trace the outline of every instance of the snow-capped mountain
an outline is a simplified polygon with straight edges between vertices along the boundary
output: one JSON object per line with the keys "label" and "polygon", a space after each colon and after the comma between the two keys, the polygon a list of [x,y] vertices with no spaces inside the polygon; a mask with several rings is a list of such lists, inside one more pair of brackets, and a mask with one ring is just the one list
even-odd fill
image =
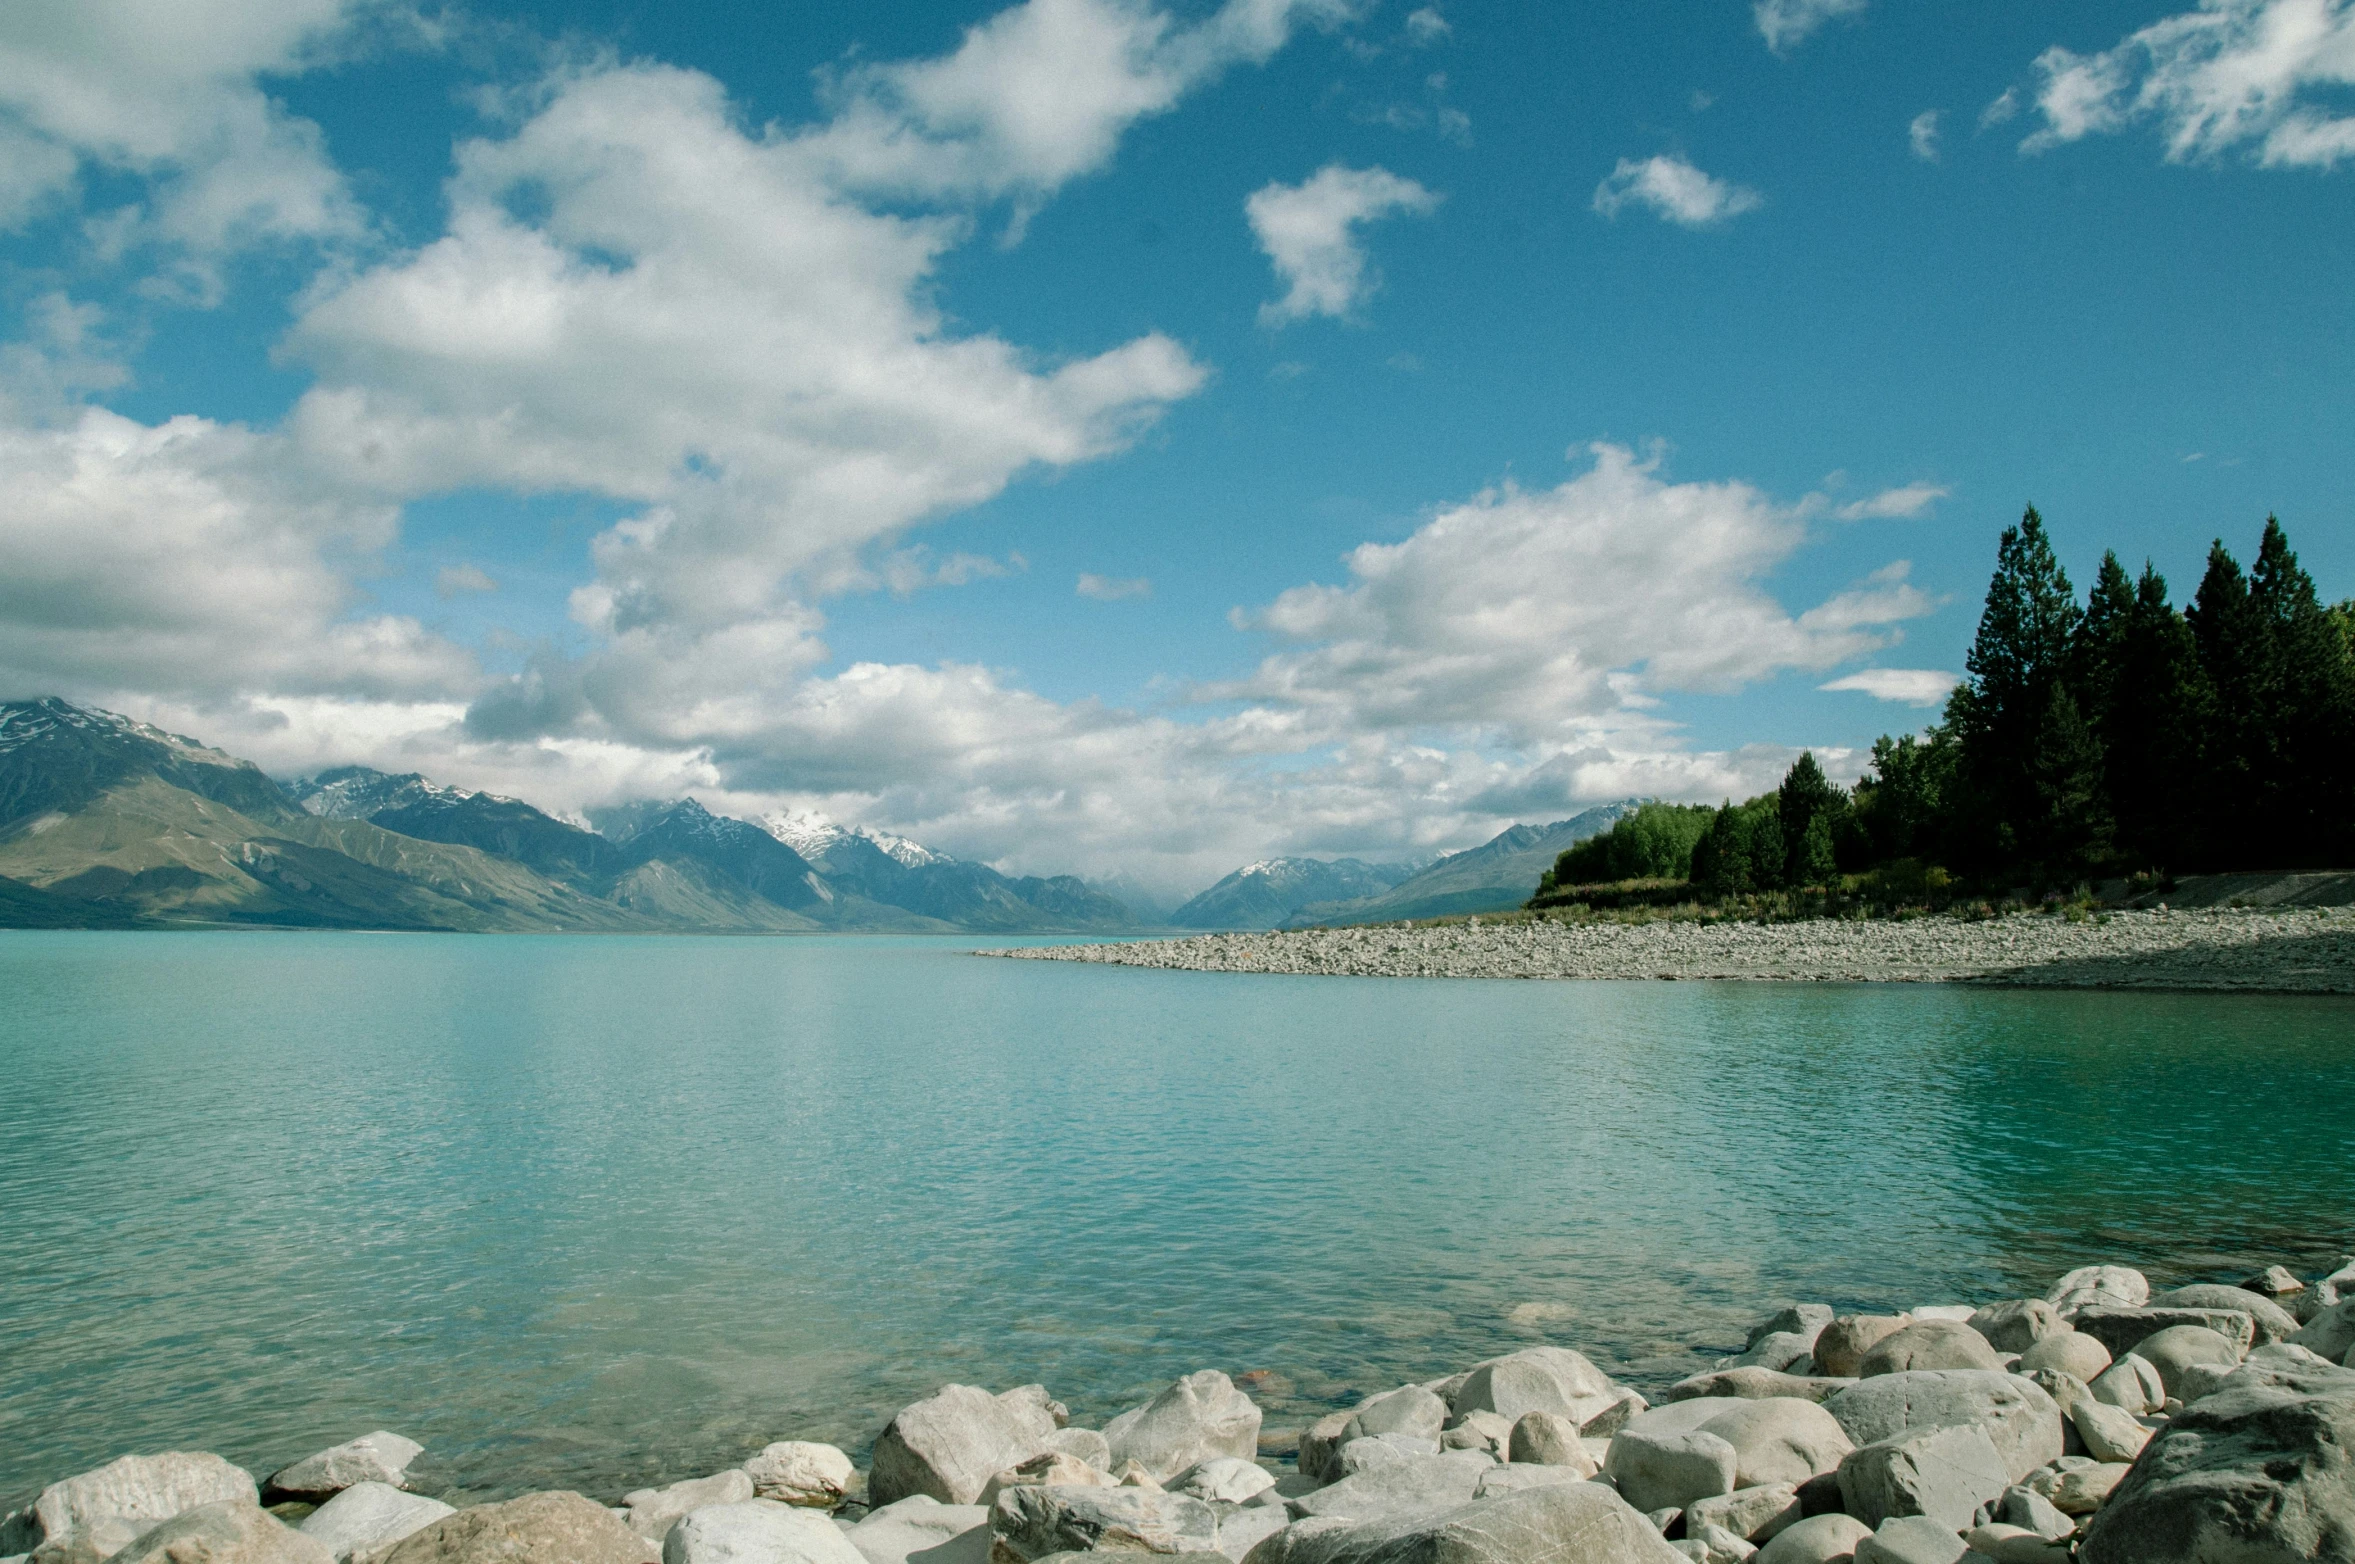
{"label": "snow-capped mountain", "polygon": [[284,784],[287,793],[311,815],[334,819],[370,819],[382,812],[430,803],[455,804],[480,796],[507,803],[518,802],[433,782],[416,773],[393,775],[358,765],[328,770]]}
{"label": "snow-capped mountain", "polygon": [[761,816],[758,822],[770,834],[814,863],[820,862],[854,838],[869,843],[903,867],[915,868],[930,864],[954,862],[952,857],[904,837],[865,826],[843,827],[819,812],[777,812]]}
{"label": "snow-capped mountain", "polygon": [[1302,857],[1280,857],[1258,860],[1232,873],[1170,914],[1170,922],[1179,927],[1250,929],[1273,928],[1302,906],[1319,902],[1348,900],[1382,894],[1414,874],[1415,866],[1404,864],[1370,864],[1351,858],[1328,861]]}

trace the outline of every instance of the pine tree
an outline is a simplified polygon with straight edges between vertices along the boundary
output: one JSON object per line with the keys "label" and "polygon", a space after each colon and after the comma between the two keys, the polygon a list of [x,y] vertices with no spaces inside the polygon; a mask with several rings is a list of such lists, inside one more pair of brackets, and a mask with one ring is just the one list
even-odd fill
{"label": "pine tree", "polygon": [[[1827,778],[1810,750],[1791,767],[1775,796],[1776,813],[1787,856],[1783,867],[1785,880],[1792,885],[1825,884],[1836,875],[1832,846],[1848,805],[1847,795]],[[1819,836],[1821,850],[1818,864],[1817,841]]]}
{"label": "pine tree", "polygon": [[2166,581],[2146,562],[2113,649],[2108,702],[2090,717],[2104,754],[2104,771],[2120,855],[2126,867],[2152,869],[2187,868],[2206,859],[2198,790],[2202,773],[2201,740],[2211,700],[2190,626],[2169,602]]}
{"label": "pine tree", "polygon": [[2112,853],[2113,827],[2104,782],[2103,751],[2064,683],[2056,681],[2051,685],[2029,769],[2031,812],[2018,823],[2032,876],[2041,884],[2065,886],[2088,878],[2107,865]]}
{"label": "pine tree", "polygon": [[2039,514],[2031,505],[2018,526],[2004,531],[1977,635],[1965,663],[1971,679],[1950,698],[1946,716],[1960,747],[1955,822],[1965,863],[1979,873],[2002,873],[2020,865],[2041,833],[2040,818],[2044,805],[2033,780],[2039,743],[2045,738],[2053,688],[2067,675],[2080,616],[2069,581],[2053,553]]}
{"label": "pine tree", "polygon": [[2253,600],[2241,568],[2218,539],[2212,545],[2203,579],[2187,615],[2211,697],[2201,740],[2203,762],[2197,794],[2208,825],[2198,867],[2249,867],[2262,852],[2265,824],[2278,804],[2274,788],[2280,773],[2271,714],[2278,706],[2278,673],[2271,630]]}
{"label": "pine tree", "polygon": [[2272,735],[2271,753],[2278,770],[2269,792],[2277,813],[2268,817],[2266,834],[2275,846],[2275,861],[2290,864],[2339,863],[2355,840],[2355,667],[2348,655],[2345,638],[2319,599],[2311,579],[2299,565],[2276,518],[2269,516],[2250,578],[2251,614],[2271,639],[2273,672],[2269,706],[2259,714]]}

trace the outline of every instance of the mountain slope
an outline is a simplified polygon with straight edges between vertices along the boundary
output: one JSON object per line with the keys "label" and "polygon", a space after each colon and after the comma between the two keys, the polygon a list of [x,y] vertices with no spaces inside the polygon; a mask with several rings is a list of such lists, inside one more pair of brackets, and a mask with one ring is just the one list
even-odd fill
{"label": "mountain slope", "polygon": [[1532,895],[1539,877],[1569,845],[1606,831],[1639,802],[1629,800],[1588,809],[1570,819],[1543,826],[1515,825],[1481,846],[1442,859],[1378,896],[1305,905],[1285,920],[1284,927],[1388,922],[1517,909]]}
{"label": "mountain slope", "polygon": [[1175,927],[1240,930],[1272,930],[1303,906],[1381,896],[1415,872],[1411,866],[1396,864],[1372,865],[1350,857],[1330,861],[1299,857],[1281,857],[1258,861],[1228,875],[1172,912],[1168,921]]}
{"label": "mountain slope", "polygon": [[392,775],[357,766],[334,769],[288,785],[287,794],[308,813],[321,818],[363,820],[399,834],[424,840],[472,847],[520,863],[544,875],[567,879],[614,878],[628,867],[621,852],[605,837],[554,818],[522,801],[438,785],[415,773]]}
{"label": "mountain slope", "polygon": [[802,853],[831,883],[872,901],[902,908],[945,927],[992,932],[1129,929],[1139,922],[1124,904],[1071,876],[1010,878],[984,865],[966,863],[902,837],[800,817],[770,815],[762,821],[763,828]]}

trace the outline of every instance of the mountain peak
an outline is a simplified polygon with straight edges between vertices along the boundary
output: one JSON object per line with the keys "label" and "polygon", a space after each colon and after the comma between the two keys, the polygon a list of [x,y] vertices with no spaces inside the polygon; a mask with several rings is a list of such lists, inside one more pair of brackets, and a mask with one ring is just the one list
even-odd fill
{"label": "mountain peak", "polygon": [[235,767],[243,762],[191,739],[117,713],[95,708],[82,708],[57,697],[42,697],[30,700],[0,703],[0,754],[70,731],[94,739],[135,739],[165,746],[191,761]]}
{"label": "mountain peak", "polygon": [[870,844],[906,868],[956,861],[949,856],[904,837],[865,826],[843,827],[821,812],[812,811],[777,811],[761,817],[758,823],[773,836],[814,862],[831,849],[856,838]]}
{"label": "mountain peak", "polygon": [[480,796],[497,797],[430,781],[419,773],[389,774],[364,766],[337,767],[286,784],[286,792],[311,815],[334,819],[368,819],[379,813],[427,802],[457,803]]}

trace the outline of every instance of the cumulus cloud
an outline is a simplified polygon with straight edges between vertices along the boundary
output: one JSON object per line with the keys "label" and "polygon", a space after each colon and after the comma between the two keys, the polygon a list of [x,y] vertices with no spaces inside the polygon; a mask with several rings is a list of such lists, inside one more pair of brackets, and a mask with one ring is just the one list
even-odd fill
{"label": "cumulus cloud", "polygon": [[1936,163],[1939,159],[1939,130],[1941,111],[1932,108],[1919,114],[1909,123],[1908,134],[1911,151],[1917,159]]}
{"label": "cumulus cloud", "polygon": [[1930,608],[1899,563],[1795,616],[1765,591],[1761,580],[1805,542],[1804,506],[1782,507],[1744,483],[1671,483],[1627,448],[1600,444],[1591,470],[1548,491],[1501,486],[1442,511],[1400,544],[1364,544],[1347,556],[1348,583],[1296,586],[1240,622],[1289,644],[1246,680],[1205,689],[1204,699],[1255,701],[1279,724],[1303,732],[1390,733],[1487,727],[1525,745],[1571,738],[1596,721],[1622,721],[1648,697],[1671,691],[1727,692],[1787,669],[1825,669],[1890,643],[1898,624]]}
{"label": "cumulus cloud", "polygon": [[1314,316],[1344,317],[1380,285],[1355,234],[1365,224],[1396,213],[1428,215],[1442,198],[1414,181],[1396,176],[1381,168],[1351,169],[1334,163],[1295,187],[1272,182],[1246,199],[1246,215],[1261,250],[1268,255],[1286,291],[1281,298],[1262,305],[1259,318],[1262,325],[1277,326]]}
{"label": "cumulus cloud", "polygon": [[1878,699],[1923,707],[1939,706],[1961,680],[1957,675],[1936,670],[1873,668],[1862,670],[1817,686],[1824,691],[1865,693]]}
{"label": "cumulus cloud", "polygon": [[257,76],[301,70],[331,54],[369,14],[388,9],[373,0],[285,0],[262,6],[235,0],[16,0],[0,10],[0,168],[0,223],[22,215],[43,192],[65,186],[83,162],[154,181],[149,209],[135,214],[138,235],[185,247],[208,286],[211,257],[249,242],[348,236],[363,226],[359,209],[327,156],[316,124],[290,115],[262,91]]}
{"label": "cumulus cloud", "polygon": [[1771,50],[1779,55],[1802,41],[1830,20],[1862,13],[1869,0],[1754,0],[1753,15],[1757,28]]}
{"label": "cumulus cloud", "polygon": [[1864,499],[1837,507],[1833,513],[1841,520],[1852,521],[1870,519],[1913,519],[1925,514],[1936,501],[1946,497],[1949,492],[1945,487],[1924,483],[1916,483],[1885,490]]}
{"label": "cumulus cloud", "polygon": [[1620,159],[1611,175],[1597,186],[1592,203],[1594,211],[1611,220],[1630,204],[1648,207],[1665,220],[1689,227],[1706,227],[1758,208],[1764,201],[1759,192],[1709,176],[1681,157],[1663,154],[1642,160]]}
{"label": "cumulus cloud", "polygon": [[46,430],[0,428],[0,468],[9,474],[4,526],[0,526],[0,685],[10,694],[136,690],[155,694],[266,691],[412,699],[467,690],[478,678],[472,657],[400,616],[344,617],[355,597],[335,565],[335,557],[378,549],[391,539],[397,518],[391,506],[353,505],[300,476],[299,465],[274,437],[187,416],[150,427],[94,408],[66,427]]}
{"label": "cumulus cloud", "polygon": [[2193,161],[2242,152],[2261,166],[2330,168],[2355,156],[2355,114],[2346,113],[2345,91],[2355,85],[2355,0],[2205,0],[2197,9],[2164,18],[2131,34],[2109,50],[2085,56],[2056,45],[2037,58],[2035,104],[2045,124],[2021,144],[2028,153],[2146,122],[2159,126],[2171,161]]}
{"label": "cumulus cloud", "polygon": [[[708,662],[701,637],[754,638],[797,667],[818,659],[810,597],[878,583],[862,551],[919,522],[990,498],[1026,468],[1068,466],[1118,450],[1166,404],[1194,393],[1205,373],[1175,342],[1154,333],[1071,362],[1042,363],[1001,337],[952,332],[929,297],[934,264],[964,231],[954,218],[886,214],[845,199],[805,142],[741,131],[717,83],[697,73],[649,66],[598,69],[565,81],[514,135],[461,147],[445,237],[320,292],[295,327],[290,347],[320,371],[291,420],[303,446],[351,481],[403,496],[482,483],[517,490],[589,490],[646,507],[595,540],[596,579],[574,594],[574,617],[609,640],[618,666]],[[529,220],[513,208],[523,192],[545,197]]]}
{"label": "cumulus cloud", "polygon": [[1077,579],[1076,595],[1096,601],[1108,602],[1151,595],[1152,584],[1149,578],[1110,578],[1099,574],[1082,572]]}
{"label": "cumulus cloud", "polygon": [[1038,196],[1105,163],[1130,124],[1171,110],[1184,94],[1238,64],[1265,62],[1304,24],[1336,23],[1352,13],[1356,0],[1230,0],[1201,22],[1185,26],[1163,8],[1136,0],[1027,0],[969,29],[954,53],[935,59],[868,66],[841,73],[832,83],[832,118],[804,141],[846,187],[923,195]]}
{"label": "cumulus cloud", "polygon": [[1410,40],[1420,45],[1429,45],[1443,40],[1452,33],[1452,27],[1436,7],[1425,6],[1410,12],[1405,20],[1406,31]]}

